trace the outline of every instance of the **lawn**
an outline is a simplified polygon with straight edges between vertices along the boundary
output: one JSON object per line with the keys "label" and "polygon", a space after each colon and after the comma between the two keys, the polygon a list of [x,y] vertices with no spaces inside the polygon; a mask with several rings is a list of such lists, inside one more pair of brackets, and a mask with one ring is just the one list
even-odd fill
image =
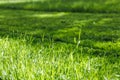
{"label": "lawn", "polygon": [[[58,0],[34,0],[10,1],[4,0],[0,2],[0,80],[119,80],[120,78],[120,14],[120,10],[119,6],[120,1],[116,0],[98,0],[98,2],[95,0],[86,0],[89,2],[85,2],[85,0],[72,0],[66,1]],[[44,6],[47,4],[49,6]]]}

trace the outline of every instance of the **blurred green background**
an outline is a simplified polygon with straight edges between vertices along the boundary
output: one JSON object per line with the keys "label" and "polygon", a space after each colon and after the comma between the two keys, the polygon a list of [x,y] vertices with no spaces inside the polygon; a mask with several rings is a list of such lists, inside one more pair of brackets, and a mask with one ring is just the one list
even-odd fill
{"label": "blurred green background", "polygon": [[[14,9],[22,9],[33,10],[48,11],[59,11],[74,12],[107,12],[105,13],[116,12],[116,13],[120,12],[120,0],[2,0],[4,1],[0,1],[0,8],[5,8],[9,9],[7,8]],[[9,3],[11,4],[8,4]]]}

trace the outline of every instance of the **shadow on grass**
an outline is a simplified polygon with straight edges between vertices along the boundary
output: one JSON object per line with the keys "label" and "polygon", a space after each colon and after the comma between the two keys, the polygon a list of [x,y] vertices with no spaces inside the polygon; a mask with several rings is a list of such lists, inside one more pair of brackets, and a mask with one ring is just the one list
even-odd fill
{"label": "shadow on grass", "polygon": [[47,11],[47,12],[50,11],[50,12],[53,11],[62,12],[60,11],[64,12],[62,11],[67,12],[94,12],[92,13],[99,12],[106,13],[110,13],[114,12],[115,13],[119,13],[120,11],[120,1],[116,0],[111,1],[107,0],[103,1],[104,0],[86,0],[88,1],[82,0],[68,0],[70,1],[64,0],[43,0],[41,1],[36,1],[26,2],[22,2],[22,1],[18,3],[11,3],[7,2],[9,3],[0,4],[0,8],[3,9],[21,9],[28,10]]}
{"label": "shadow on grass", "polygon": [[107,46],[105,49],[95,45],[97,41],[98,42],[99,42],[101,46],[103,43],[110,42],[112,44],[116,43],[119,39],[120,35],[119,18],[120,17],[119,14],[100,14],[82,13],[74,13],[56,12],[43,12],[33,11],[15,10],[1,10],[0,15],[0,35],[1,37],[8,36],[11,38],[13,38],[20,37],[25,35],[25,36],[29,43],[30,38],[34,38],[34,39],[33,43],[36,44],[37,43],[50,42],[52,41],[56,43],[58,42],[62,43],[71,44],[75,46],[79,40],[79,36],[81,41],[80,45],[84,47],[84,48],[88,50],[83,50],[86,51],[90,50],[95,53],[92,54],[96,55],[102,53],[101,55],[107,54],[111,53],[110,54],[114,53],[112,51],[116,51],[119,49],[115,49],[111,51],[107,51]]}

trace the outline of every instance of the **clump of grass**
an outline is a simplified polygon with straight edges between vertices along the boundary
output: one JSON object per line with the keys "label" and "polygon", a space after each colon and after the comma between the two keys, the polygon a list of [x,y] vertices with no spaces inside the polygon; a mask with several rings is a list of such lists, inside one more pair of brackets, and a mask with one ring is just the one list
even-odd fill
{"label": "clump of grass", "polygon": [[[110,62],[110,58],[106,57],[107,56],[101,57],[95,57],[86,53],[84,53],[83,47],[78,46],[78,47],[75,51],[75,46],[71,45],[72,44],[58,43],[54,43],[46,45],[44,45],[44,43],[33,45],[30,43],[25,43],[27,42],[26,39],[17,39],[5,38],[1,38],[0,41],[0,66],[0,78],[3,80],[16,80],[20,79],[37,80],[46,80],[44,79],[51,80],[56,80],[54,79],[63,80],[71,80],[90,79],[117,79],[115,80],[119,79],[119,69],[118,64],[120,67],[119,61],[114,62],[114,64]],[[114,59],[114,57],[111,58]]]}

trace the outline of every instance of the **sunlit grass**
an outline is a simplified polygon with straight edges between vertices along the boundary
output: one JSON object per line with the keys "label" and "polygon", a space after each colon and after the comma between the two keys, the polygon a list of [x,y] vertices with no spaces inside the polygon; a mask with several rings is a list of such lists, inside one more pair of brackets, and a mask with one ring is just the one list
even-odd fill
{"label": "sunlit grass", "polygon": [[[26,42],[27,42],[24,38],[18,39],[16,40],[8,38],[1,38],[0,41],[0,62],[1,60],[0,67],[0,78],[4,80],[8,79],[10,80],[14,79],[16,80],[20,79],[39,80],[46,80],[44,79],[50,80],[59,79],[66,80],[70,79],[74,80],[87,79],[99,79],[97,80],[104,79],[114,79],[118,80],[119,78],[119,65],[120,67],[119,61],[113,61],[111,63],[111,57],[103,56],[105,57],[96,57],[92,56],[92,52],[88,56],[89,50],[86,54],[84,51],[82,53],[82,46],[79,46],[79,49],[75,48],[76,47],[68,44],[57,43],[50,43],[46,46],[42,44],[37,44],[33,46],[32,47],[32,42],[27,44]],[[112,57],[112,60],[116,60],[116,58]],[[116,68],[116,70],[113,69]]]}
{"label": "sunlit grass", "polygon": [[[39,1],[39,0],[1,0],[0,3],[0,4],[11,3],[21,3],[28,2]],[[42,3],[42,1],[46,1],[44,0],[40,0]]]}
{"label": "sunlit grass", "polygon": [[[52,13],[44,14],[45,13],[41,14],[34,14],[33,17],[35,17],[40,18],[38,17],[43,18],[55,17],[59,17],[67,15],[69,13],[60,12],[58,13],[54,13],[50,14]],[[31,14],[30,17],[32,17]]]}

